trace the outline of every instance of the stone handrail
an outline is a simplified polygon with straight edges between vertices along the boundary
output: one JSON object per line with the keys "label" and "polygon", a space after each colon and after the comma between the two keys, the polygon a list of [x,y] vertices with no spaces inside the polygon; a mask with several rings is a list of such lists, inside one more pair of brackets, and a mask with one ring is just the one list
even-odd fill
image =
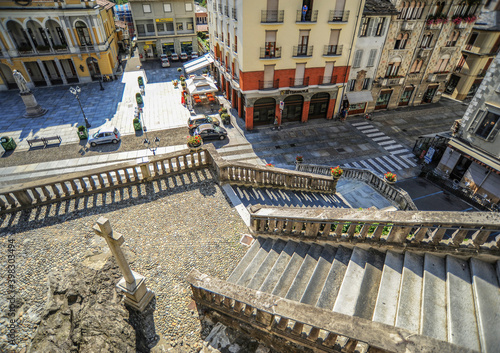
{"label": "stone handrail", "polygon": [[449,252],[451,247],[455,251],[459,249],[475,253],[480,246],[482,250],[487,250],[498,255],[500,244],[500,221],[498,213],[488,212],[463,212],[401,211],[387,212],[374,210],[302,208],[291,207],[285,208],[269,206],[255,205],[250,207],[251,230],[256,234],[263,234],[307,238],[312,238],[316,240],[357,243],[364,242],[374,245],[389,245],[408,248],[414,247],[423,248],[428,247],[438,251],[443,250]]}
{"label": "stone handrail", "polygon": [[[471,352],[468,349],[429,337],[419,335],[403,329],[361,318],[347,315],[308,305],[237,285],[203,274],[196,270],[192,270],[187,279],[191,286],[194,299],[198,306],[215,311],[219,314],[216,319],[227,325],[234,326],[236,321],[243,323],[246,329],[257,330],[265,334],[271,334],[314,349],[314,351],[322,351],[327,352],[340,351],[334,349],[337,337],[346,338],[350,341],[345,343],[349,346],[356,347],[360,352],[362,347],[367,351],[370,346],[386,352]],[[312,327],[305,338],[302,334],[305,325]],[[328,337],[324,340],[319,340],[320,335]],[[293,326],[293,330],[287,330],[288,326]]]}
{"label": "stone handrail", "polygon": [[[389,185],[385,180],[369,170],[365,169],[343,168],[344,172],[342,177],[359,180],[364,182],[371,186],[379,192],[385,197],[393,201],[399,205],[399,209],[404,210],[418,210],[418,209],[407,192],[393,185]],[[296,168],[299,171],[316,174],[325,175],[330,175],[330,167],[326,166],[302,164],[298,164]]]}
{"label": "stone handrail", "polygon": [[174,153],[133,162],[127,162],[111,166],[104,167],[84,172],[77,172],[55,177],[32,181],[0,189],[0,213],[10,212],[76,197],[97,193],[150,180],[164,176],[176,174],[207,167],[211,159],[206,149],[194,153],[186,150]]}

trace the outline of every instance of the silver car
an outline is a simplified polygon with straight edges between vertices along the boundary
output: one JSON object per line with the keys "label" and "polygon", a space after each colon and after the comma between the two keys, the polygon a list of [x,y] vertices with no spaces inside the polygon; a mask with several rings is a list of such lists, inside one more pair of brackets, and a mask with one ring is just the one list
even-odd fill
{"label": "silver car", "polygon": [[91,146],[94,147],[98,144],[112,143],[116,144],[117,143],[121,140],[121,136],[118,130],[114,127],[103,127],[97,132],[90,136],[88,141]]}

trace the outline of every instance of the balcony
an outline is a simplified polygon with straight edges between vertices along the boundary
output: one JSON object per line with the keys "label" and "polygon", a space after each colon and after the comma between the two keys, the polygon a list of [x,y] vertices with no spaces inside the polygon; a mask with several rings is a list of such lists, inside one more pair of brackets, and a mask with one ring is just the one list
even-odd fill
{"label": "balcony", "polygon": [[349,16],[349,11],[340,11],[330,10],[328,22],[330,23],[343,22],[348,22]]}
{"label": "balcony", "polygon": [[330,85],[334,85],[338,83],[336,74],[335,76],[320,76],[320,81],[319,85],[326,86]]}
{"label": "balcony", "polygon": [[429,74],[427,80],[429,82],[442,82],[447,81],[447,78],[449,73],[447,72],[437,72],[435,73]]}
{"label": "balcony", "polygon": [[432,50],[432,48],[421,48],[417,50],[419,51],[418,52],[417,57],[421,58],[425,58],[429,56]]}
{"label": "balcony", "polygon": [[301,10],[297,10],[296,21],[298,23],[315,23],[317,22],[318,10],[310,11],[307,12],[303,20],[302,16],[302,12]]}
{"label": "balcony", "polygon": [[261,23],[283,23],[284,17],[284,10],[262,10],[261,13]]}
{"label": "balcony", "polygon": [[259,90],[274,90],[279,88],[279,79],[275,79],[277,80],[267,81],[260,81],[259,79]]}
{"label": "balcony", "polygon": [[301,87],[308,86],[309,84],[309,77],[307,77],[300,79],[294,78],[290,78],[289,88],[290,87]]}
{"label": "balcony", "polygon": [[341,56],[342,54],[343,45],[325,45],[324,48],[323,56]]}
{"label": "balcony", "polygon": [[222,15],[223,15],[223,8],[222,4],[218,4],[219,13]]}
{"label": "balcony", "polygon": [[281,47],[263,47],[265,48],[260,48],[260,59],[277,59],[281,58]]}
{"label": "balcony", "polygon": [[407,76],[407,81],[411,82],[418,81],[420,78],[421,74],[420,72],[416,72],[414,73],[409,73]]}
{"label": "balcony", "polygon": [[416,23],[416,21],[404,21],[401,26],[401,30],[406,31],[410,31],[414,30]]}
{"label": "balcony", "polygon": [[393,86],[402,85],[404,82],[404,78],[400,76],[396,77],[387,77],[381,80],[380,82],[381,86]]}
{"label": "balcony", "polygon": [[311,57],[313,53],[313,46],[303,45],[293,46],[293,57]]}
{"label": "balcony", "polygon": [[232,18],[235,20],[237,20],[236,9],[237,8],[232,8]]}
{"label": "balcony", "polygon": [[228,17],[229,17],[229,12],[228,5],[225,5],[224,8],[224,15]]}

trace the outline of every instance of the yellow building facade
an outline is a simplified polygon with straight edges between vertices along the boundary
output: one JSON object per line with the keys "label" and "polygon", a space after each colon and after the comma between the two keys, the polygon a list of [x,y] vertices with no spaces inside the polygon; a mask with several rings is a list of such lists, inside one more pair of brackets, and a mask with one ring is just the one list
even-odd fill
{"label": "yellow building facade", "polygon": [[71,0],[53,1],[28,0],[24,1],[0,1],[0,90],[17,89],[12,70],[17,70],[23,74],[30,88],[63,84],[82,83],[100,79],[102,75],[114,75],[118,67],[118,47],[113,14],[113,3],[106,0],[88,1]]}

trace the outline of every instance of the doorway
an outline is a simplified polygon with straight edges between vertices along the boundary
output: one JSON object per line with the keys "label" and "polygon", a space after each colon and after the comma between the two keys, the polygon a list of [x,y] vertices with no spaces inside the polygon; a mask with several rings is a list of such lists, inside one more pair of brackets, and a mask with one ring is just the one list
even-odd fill
{"label": "doorway", "polygon": [[330,97],[329,93],[323,92],[322,93],[318,93],[312,96],[310,101],[309,114],[308,119],[326,118]]}
{"label": "doorway", "polygon": [[463,177],[465,173],[469,168],[472,162],[472,161],[465,157],[465,156],[461,155],[452,171],[450,175],[450,179],[460,181]]}
{"label": "doorway", "polygon": [[391,90],[384,90],[386,91],[381,91],[379,96],[377,99],[375,107],[376,110],[381,109],[386,109],[388,105],[393,91]]}
{"label": "doorway", "polygon": [[424,95],[422,101],[422,103],[432,103],[432,100],[434,96],[437,91],[438,87],[438,85],[434,85],[436,86],[429,86]]}
{"label": "doorway", "polygon": [[90,57],[88,58],[87,59],[87,64],[90,75],[93,81],[95,81],[99,80],[101,73],[99,67],[99,65],[97,59]]}
{"label": "doorway", "polygon": [[286,97],[284,101],[284,107],[282,115],[282,123],[288,121],[288,122],[295,121],[301,121],[302,113],[304,98],[299,95],[291,95],[293,96]]}
{"label": "doorway", "polygon": [[414,87],[405,87],[404,91],[400,99],[399,106],[406,106],[408,105],[411,98],[412,94],[414,90]]}

